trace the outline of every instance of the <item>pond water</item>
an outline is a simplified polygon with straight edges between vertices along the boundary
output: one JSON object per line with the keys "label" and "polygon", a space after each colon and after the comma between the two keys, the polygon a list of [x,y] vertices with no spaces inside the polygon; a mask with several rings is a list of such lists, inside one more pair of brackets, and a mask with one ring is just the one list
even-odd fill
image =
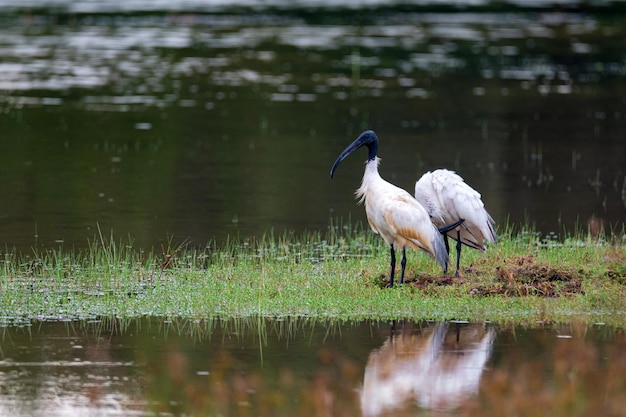
{"label": "pond water", "polygon": [[[497,225],[531,223],[545,236],[560,238],[579,229],[623,231],[626,207],[626,16],[618,2],[533,1],[354,1],[340,7],[327,0],[207,1],[169,0],[0,0],[0,246],[29,253],[32,248],[84,248],[101,231],[136,247],[148,248],[186,241],[198,247],[212,241],[290,231],[325,231],[333,218],[364,222],[364,211],[352,198],[361,178],[365,153],[345,161],[331,182],[328,171],[340,151],[364,129],[375,129],[380,137],[381,175],[409,191],[423,172],[441,167],[453,168],[480,192]],[[626,405],[626,341],[623,330],[601,325],[495,326],[481,323],[373,322],[341,323],[262,319],[192,322],[150,318],[130,321],[34,322],[0,329],[0,415],[25,416],[156,416],[186,415],[244,416],[565,415],[622,415]]]}
{"label": "pond water", "polygon": [[499,225],[531,223],[542,233],[561,237],[576,230],[622,229],[626,212],[626,17],[610,1],[586,10],[576,1],[549,8],[552,2],[512,2],[491,7],[489,2],[439,2],[403,3],[354,2],[348,7],[329,7],[326,1],[222,2],[155,1],[4,1],[0,1],[0,141],[2,148],[0,180],[0,245],[28,252],[34,247],[85,247],[100,230],[144,249],[187,239],[196,247],[235,236],[258,236],[269,232],[326,230],[333,217],[364,223],[364,209],[356,205],[352,194],[360,182],[365,152],[344,162],[332,182],[328,171],[340,151],[364,129],[375,129],[380,137],[381,175],[410,192],[423,172],[444,166],[456,170],[483,195],[484,202]]}
{"label": "pond water", "polygon": [[626,338],[623,330],[601,325],[568,325],[498,326],[483,323],[373,322],[332,323],[300,319],[249,319],[190,322],[153,318],[128,321],[78,322],[31,322],[22,327],[4,327],[0,341],[0,414],[15,416],[320,416],[367,416],[442,415],[455,416],[546,415],[557,416],[622,415],[626,405]]}

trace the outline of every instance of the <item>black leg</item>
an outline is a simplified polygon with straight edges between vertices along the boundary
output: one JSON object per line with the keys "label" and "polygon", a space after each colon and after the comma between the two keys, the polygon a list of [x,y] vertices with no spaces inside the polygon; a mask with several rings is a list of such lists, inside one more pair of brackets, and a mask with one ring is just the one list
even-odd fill
{"label": "black leg", "polygon": [[456,267],[455,277],[458,277],[459,275],[460,260],[462,243],[461,244],[460,234],[460,230],[457,230],[457,241],[456,248],[457,252]]}
{"label": "black leg", "polygon": [[391,263],[390,264],[390,285],[389,285],[392,289],[393,285],[395,268],[396,261],[395,252],[395,251],[392,243],[390,246]]}
{"label": "black leg", "polygon": [[402,284],[404,280],[404,276],[406,263],[406,252],[405,248],[403,248],[402,253],[401,268],[401,272],[400,283]]}

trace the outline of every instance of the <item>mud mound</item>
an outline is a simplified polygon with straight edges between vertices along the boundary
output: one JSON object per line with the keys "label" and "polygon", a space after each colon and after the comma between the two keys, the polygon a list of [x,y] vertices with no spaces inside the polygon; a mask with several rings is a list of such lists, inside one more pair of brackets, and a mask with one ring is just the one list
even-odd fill
{"label": "mud mound", "polygon": [[[576,271],[565,268],[559,268],[540,262],[531,255],[526,255],[504,260],[494,269],[486,271],[482,265],[480,269],[470,266],[462,269],[460,278],[451,275],[439,276],[424,274],[419,274],[406,280],[407,283],[429,294],[438,293],[438,287],[449,286],[469,287],[472,295],[502,295],[514,297],[523,296],[556,297],[583,294],[582,283],[583,275],[581,271]],[[387,285],[388,281],[381,276],[380,281],[381,287]]]}
{"label": "mud mound", "polygon": [[626,285],[626,255],[618,253],[607,254],[603,261],[607,264],[607,270],[605,274],[605,277],[612,281],[621,285]]}
{"label": "mud mound", "polygon": [[575,271],[563,268],[559,268],[538,262],[531,254],[512,259],[500,266],[496,267],[496,280],[492,289],[485,288],[487,293],[514,296],[526,296],[531,295],[547,297],[570,296],[576,294],[584,294],[582,287],[582,275],[580,271]]}

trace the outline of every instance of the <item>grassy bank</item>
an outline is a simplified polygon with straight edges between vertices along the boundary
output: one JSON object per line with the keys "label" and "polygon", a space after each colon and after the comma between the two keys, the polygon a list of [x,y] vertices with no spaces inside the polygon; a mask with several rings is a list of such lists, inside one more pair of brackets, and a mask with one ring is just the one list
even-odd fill
{"label": "grassy bank", "polygon": [[539,239],[530,229],[501,231],[499,242],[484,254],[467,249],[462,254],[461,277],[443,276],[433,261],[422,253],[408,252],[407,283],[392,289],[385,288],[388,271],[388,250],[379,237],[361,227],[331,225],[326,233],[273,236],[196,248],[184,242],[148,252],[100,235],[82,252],[62,249],[20,254],[6,250],[0,265],[0,320],[6,324],[35,319],[87,319],[106,316],[129,318],[147,315],[189,318],[267,316],[304,316],[349,319],[374,318],[452,319],[527,322],[580,320],[626,326],[626,241],[623,236],[609,240],[580,236],[563,241]]}

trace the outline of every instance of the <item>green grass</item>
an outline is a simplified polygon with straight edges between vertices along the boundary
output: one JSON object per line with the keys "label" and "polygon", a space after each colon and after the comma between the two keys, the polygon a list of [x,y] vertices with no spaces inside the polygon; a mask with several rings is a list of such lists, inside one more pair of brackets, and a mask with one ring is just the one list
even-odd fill
{"label": "green grass", "polygon": [[378,236],[363,228],[331,224],[325,233],[286,234],[276,238],[271,233],[261,238],[195,248],[183,242],[160,250],[146,251],[101,235],[84,250],[50,250],[25,254],[7,250],[0,262],[0,323],[8,324],[39,319],[87,319],[107,317],[131,318],[149,315],[191,319],[263,316],[278,317],[293,316],[342,319],[451,319],[508,322],[564,321],[579,320],[619,325],[626,325],[626,241],[622,235],[611,240],[580,235],[561,241],[542,241],[529,229],[501,231],[499,242],[485,253],[464,249],[460,277],[444,276],[433,260],[420,252],[408,251],[407,282],[392,289],[385,287],[388,271],[388,250]]}

